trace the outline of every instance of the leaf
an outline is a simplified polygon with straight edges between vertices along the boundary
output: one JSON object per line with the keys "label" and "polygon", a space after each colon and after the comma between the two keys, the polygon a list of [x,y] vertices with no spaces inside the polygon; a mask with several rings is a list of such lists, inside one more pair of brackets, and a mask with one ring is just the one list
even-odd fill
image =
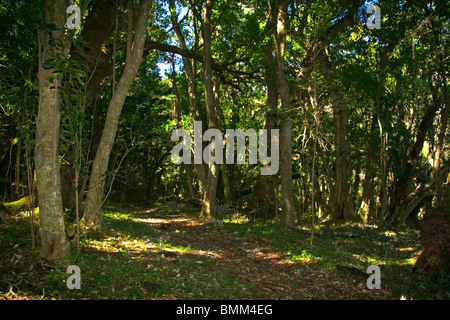
{"label": "leaf", "polygon": [[42,65],[43,68],[46,69],[50,69],[54,67],[54,63],[49,61],[49,60],[45,62]]}
{"label": "leaf", "polygon": [[19,142],[19,138],[18,137],[14,137],[16,138],[12,139],[11,144],[14,145],[18,143]]}

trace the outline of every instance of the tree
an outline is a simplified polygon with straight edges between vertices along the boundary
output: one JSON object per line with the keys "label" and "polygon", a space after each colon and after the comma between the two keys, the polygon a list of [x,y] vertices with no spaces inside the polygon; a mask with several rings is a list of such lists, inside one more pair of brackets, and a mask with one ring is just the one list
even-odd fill
{"label": "tree", "polygon": [[125,68],[110,101],[101,138],[96,153],[93,165],[86,199],[85,210],[83,219],[86,226],[95,230],[101,229],[102,224],[101,209],[104,199],[104,180],[108,165],[111,152],[114,142],[123,105],[129,89],[135,78],[142,60],[143,56],[145,40],[147,35],[148,22],[151,4],[150,0],[143,0],[141,4],[138,17],[136,22],[135,33],[133,38],[134,12],[131,6],[128,9],[127,55],[126,59]]}
{"label": "tree", "polygon": [[280,0],[275,2],[275,8],[272,8],[273,4],[269,2],[269,16],[273,16],[271,10],[275,10],[274,19],[276,19],[276,24],[272,23],[274,29],[276,46],[277,72],[277,78],[278,90],[281,102],[280,121],[281,124],[280,129],[280,152],[281,196],[281,203],[282,213],[281,220],[282,224],[288,227],[293,226],[296,213],[294,203],[292,177],[292,143],[293,133],[291,109],[292,100],[288,81],[285,72],[285,65],[286,33],[289,28],[289,21],[287,9],[287,2],[284,0]]}
{"label": "tree", "polygon": [[420,233],[420,242],[423,249],[415,264],[415,268],[420,271],[425,273],[440,272],[450,272],[450,186],[450,173],[448,176],[446,190],[443,190],[443,195],[441,203],[429,214],[425,217],[422,223]]}
{"label": "tree", "polygon": [[[215,107],[211,61],[211,32],[212,34],[211,26],[212,8],[214,1],[210,0],[207,0],[204,12],[203,25],[203,65],[204,75],[205,95],[205,99],[207,118],[208,128],[220,128],[220,121],[218,118],[218,114]],[[208,218],[215,213],[216,198],[217,194],[218,170],[218,164],[212,162],[209,166],[209,170],[207,176],[202,211],[202,215],[204,218]],[[213,139],[210,144],[217,143]]]}
{"label": "tree", "polygon": [[45,259],[64,262],[68,259],[70,252],[70,246],[66,236],[62,202],[59,154],[60,122],[60,91],[62,75],[60,68],[63,62],[65,10],[65,2],[57,0],[44,0],[43,5],[44,24],[39,31],[39,69],[38,73],[39,85],[39,108],[36,123],[36,142],[35,151],[37,190],[39,196],[40,218],[40,226],[39,233],[41,241],[40,253]]}

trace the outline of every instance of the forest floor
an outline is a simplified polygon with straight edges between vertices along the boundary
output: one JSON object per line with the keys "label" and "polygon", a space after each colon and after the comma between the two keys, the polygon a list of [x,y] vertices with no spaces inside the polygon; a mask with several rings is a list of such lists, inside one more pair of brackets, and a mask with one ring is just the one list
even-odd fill
{"label": "forest floor", "polygon": [[[41,260],[36,249],[31,248],[30,226],[26,212],[10,213],[0,220],[0,299],[238,299],[247,300],[256,299],[365,299],[450,299],[448,275],[421,275],[413,271],[414,262],[420,251],[417,230],[407,229],[397,232],[382,232],[371,226],[353,223],[340,224],[323,223],[316,228],[312,246],[309,229],[300,226],[286,230],[274,222],[251,222],[236,213],[224,216],[217,222],[211,223],[200,219],[197,209],[183,203],[157,203],[149,207],[111,207],[104,210],[105,229],[101,234],[82,234],[79,253],[74,243],[71,264],[79,266],[81,273],[81,289],[69,290],[66,283],[71,274],[66,272],[66,267],[57,267]],[[365,272],[370,264],[379,266],[381,273],[381,289],[369,289],[366,283],[368,276]]]}

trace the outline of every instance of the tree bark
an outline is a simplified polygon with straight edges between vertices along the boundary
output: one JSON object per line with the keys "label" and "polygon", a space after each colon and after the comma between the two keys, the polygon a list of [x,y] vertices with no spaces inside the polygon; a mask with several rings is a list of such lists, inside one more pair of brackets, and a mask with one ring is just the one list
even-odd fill
{"label": "tree bark", "polygon": [[[215,107],[211,62],[211,21],[213,0],[207,0],[206,3],[203,24],[203,64],[204,74],[205,96],[206,109],[208,128],[217,128],[220,124],[217,120],[217,115]],[[209,218],[216,213],[215,212],[217,190],[218,174],[218,166],[215,162],[209,165],[209,170],[207,178],[202,209],[202,218]]]}
{"label": "tree bark", "polygon": [[[262,45],[263,55],[263,59],[265,70],[265,82],[267,90],[266,109],[266,115],[265,128],[269,137],[272,137],[272,129],[276,129],[278,126],[278,103],[277,80],[277,62],[274,58],[274,52],[272,28],[272,19],[268,19],[269,39],[266,43]],[[260,175],[256,183],[252,197],[249,202],[247,208],[253,215],[256,218],[268,219],[276,217],[276,192],[277,184],[272,177]]]}
{"label": "tree bark", "polygon": [[[277,56],[277,75],[278,91],[281,101],[281,113],[280,152],[281,196],[281,209],[282,207],[281,223],[287,227],[293,226],[296,213],[295,212],[293,192],[292,167],[292,143],[293,131],[291,115],[291,100],[289,84],[285,72],[285,65],[284,58],[286,42],[286,31],[288,27],[287,5],[286,0],[281,0],[276,3],[277,24],[275,33]],[[271,4],[269,0],[269,6]]]}
{"label": "tree bark", "polygon": [[[190,127],[194,127],[194,121],[201,120],[198,103],[199,99],[197,90],[196,75],[193,64],[188,56],[184,55],[182,57],[184,67],[186,71],[187,83],[188,83],[189,105]],[[171,13],[172,26],[181,48],[185,52],[190,52],[186,44],[185,39],[178,22],[175,4],[174,0],[169,0],[169,6]],[[207,172],[208,169],[206,164],[202,163],[200,164],[194,164],[197,175],[197,180],[199,188],[199,192],[203,197],[206,186]],[[203,61],[203,57],[201,55],[199,60]]]}
{"label": "tree bark", "polygon": [[347,139],[346,127],[348,122],[348,112],[347,107],[335,106],[334,110],[335,142],[335,148],[336,166],[335,170],[336,174],[336,180],[334,190],[332,216],[334,220],[345,220],[353,218],[352,211],[353,209],[351,197],[349,193],[349,184],[348,180],[350,171],[349,163],[350,165],[349,147]]}
{"label": "tree bark", "polygon": [[[121,112],[129,89],[135,78],[142,61],[143,54],[151,4],[149,0],[143,0],[136,25],[134,39],[130,29],[128,33],[128,39],[127,54],[125,68],[109,104],[104,127],[93,164],[85,206],[85,211],[83,219],[86,226],[94,230],[100,230],[102,225],[101,207],[103,203],[105,176],[107,169],[109,160],[116,135]],[[133,19],[133,17],[129,17],[129,30]]]}
{"label": "tree bark", "polygon": [[36,135],[35,154],[37,185],[37,189],[39,196],[39,203],[40,225],[39,234],[41,242],[40,253],[44,259],[61,263],[67,262],[70,254],[70,245],[66,236],[62,202],[59,154],[60,122],[60,87],[62,75],[53,66],[49,67],[50,59],[58,60],[62,54],[62,42],[64,35],[65,1],[57,0],[44,0],[43,7],[44,16],[47,26],[51,24],[55,28],[39,30],[39,67],[38,71],[39,89],[39,105],[36,123]]}
{"label": "tree bark", "polygon": [[87,94],[86,100],[88,105],[97,97],[103,87],[102,83],[107,76],[112,72],[110,65],[110,59],[112,55],[112,49],[105,53],[103,51],[105,42],[111,35],[113,28],[114,18],[118,13],[117,8],[122,5],[123,0],[103,0],[101,1],[95,1],[87,17],[80,35],[83,45],[76,46],[73,51],[71,60],[76,62],[83,67],[87,74],[86,90]]}

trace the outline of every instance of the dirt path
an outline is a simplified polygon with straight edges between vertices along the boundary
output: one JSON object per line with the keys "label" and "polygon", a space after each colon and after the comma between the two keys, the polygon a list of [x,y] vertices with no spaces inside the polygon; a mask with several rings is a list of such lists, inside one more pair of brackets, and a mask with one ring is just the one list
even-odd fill
{"label": "dirt path", "polygon": [[199,222],[195,219],[183,217],[178,215],[152,215],[135,215],[142,222],[148,223],[162,231],[167,236],[181,244],[202,252],[216,262],[212,267],[214,271],[223,270],[246,282],[252,283],[261,294],[264,299],[383,299],[393,299],[388,290],[369,290],[366,285],[366,280],[365,276],[348,274],[340,275],[313,262],[290,261],[275,251],[267,239],[250,236],[246,238],[238,237],[237,233],[228,231],[223,228]]}

